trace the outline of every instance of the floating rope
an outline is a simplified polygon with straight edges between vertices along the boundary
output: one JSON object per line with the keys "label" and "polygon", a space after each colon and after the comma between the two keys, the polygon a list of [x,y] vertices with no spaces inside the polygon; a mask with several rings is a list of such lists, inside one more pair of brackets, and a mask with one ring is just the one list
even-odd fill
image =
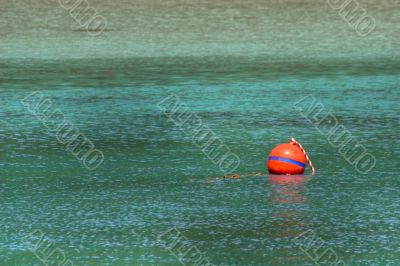
{"label": "floating rope", "polygon": [[312,172],[312,175],[316,174],[315,173],[315,168],[314,168],[310,159],[308,155],[302,145],[297,141],[293,138],[291,138],[290,141],[290,143],[294,145],[299,147],[306,157],[306,159],[309,165]]}

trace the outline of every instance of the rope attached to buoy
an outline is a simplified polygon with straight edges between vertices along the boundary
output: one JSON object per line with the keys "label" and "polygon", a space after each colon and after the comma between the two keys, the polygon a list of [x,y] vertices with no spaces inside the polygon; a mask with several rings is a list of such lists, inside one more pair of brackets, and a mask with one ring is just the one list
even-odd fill
{"label": "rope attached to buoy", "polygon": [[293,138],[291,138],[290,141],[290,143],[294,145],[299,147],[306,157],[306,159],[309,165],[312,172],[312,175],[316,174],[315,173],[315,168],[314,168],[310,159],[308,155],[302,145],[297,141]]}

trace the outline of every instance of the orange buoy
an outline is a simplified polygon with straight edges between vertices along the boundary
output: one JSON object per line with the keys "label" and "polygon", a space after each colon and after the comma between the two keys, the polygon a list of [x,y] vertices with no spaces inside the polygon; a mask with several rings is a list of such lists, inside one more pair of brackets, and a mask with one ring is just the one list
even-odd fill
{"label": "orange buoy", "polygon": [[271,174],[284,175],[296,175],[304,173],[307,160],[306,154],[302,150],[301,148],[296,145],[292,143],[285,144],[280,144],[273,149],[269,155],[267,165],[268,169]]}

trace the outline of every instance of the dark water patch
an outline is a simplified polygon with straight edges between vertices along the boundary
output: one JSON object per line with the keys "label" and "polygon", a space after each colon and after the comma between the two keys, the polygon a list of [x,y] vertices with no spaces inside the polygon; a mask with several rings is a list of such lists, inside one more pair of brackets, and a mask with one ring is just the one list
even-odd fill
{"label": "dark water patch", "polygon": [[[28,82],[34,80],[41,83],[50,82],[55,79],[63,83],[69,83],[73,87],[93,86],[98,88],[115,86],[115,80],[119,79],[119,84],[126,86],[166,86],[176,84],[185,84],[190,81],[202,84],[218,84],[228,82],[233,79],[244,81],[270,81],[284,78],[303,79],[313,79],[319,77],[334,78],[342,75],[355,76],[382,75],[395,75],[400,69],[400,63],[394,59],[384,59],[372,61],[347,61],[343,60],[311,61],[304,62],[293,60],[287,62],[270,58],[264,58],[200,57],[166,57],[164,58],[147,58],[115,59],[103,60],[99,59],[87,60],[40,61],[40,60],[2,62],[0,66],[0,72],[7,73],[7,82],[22,82],[21,77]],[[126,80],[126,84],[120,83]]]}

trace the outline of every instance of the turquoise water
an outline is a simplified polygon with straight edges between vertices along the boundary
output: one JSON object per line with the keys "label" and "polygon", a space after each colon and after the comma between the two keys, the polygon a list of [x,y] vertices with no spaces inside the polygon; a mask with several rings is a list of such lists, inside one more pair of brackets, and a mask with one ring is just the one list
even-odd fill
{"label": "turquoise water", "polygon": [[[177,258],[160,243],[159,235],[174,227],[186,237],[186,243],[197,247],[213,265],[314,265],[293,240],[302,232],[311,229],[348,265],[396,265],[400,264],[398,231],[399,227],[399,184],[397,171],[399,167],[399,76],[400,64],[395,60],[347,61],[343,60],[311,61],[285,61],[231,57],[176,57],[169,58],[111,60],[5,61],[0,64],[0,137],[1,165],[0,200],[0,265],[41,265],[40,261],[30,249],[33,230],[39,230],[76,265],[179,265]],[[236,171],[242,178],[221,180],[222,172],[191,141],[191,136],[180,130],[157,107],[158,102],[173,93],[240,157],[242,163]],[[35,90],[41,91],[82,132],[104,153],[105,161],[95,171],[88,171],[20,101]],[[362,145],[377,158],[376,166],[367,174],[359,174],[322,135],[292,107],[296,101],[309,94],[315,96]],[[267,154],[278,143],[288,142],[290,137],[294,137],[305,146],[317,170],[317,175],[291,180],[256,174],[267,173],[265,166]]]}

